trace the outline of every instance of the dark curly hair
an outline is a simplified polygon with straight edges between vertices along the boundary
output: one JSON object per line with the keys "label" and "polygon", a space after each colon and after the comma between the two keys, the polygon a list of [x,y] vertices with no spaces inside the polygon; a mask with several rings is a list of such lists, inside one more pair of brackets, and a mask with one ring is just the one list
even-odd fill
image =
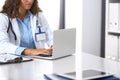
{"label": "dark curly hair", "polygon": [[[18,14],[18,10],[20,3],[21,0],[6,0],[4,5],[3,5],[1,13],[5,13],[9,18],[16,18]],[[39,7],[38,5],[38,1],[36,0],[34,0],[34,2],[30,10],[33,15],[35,15],[39,12],[43,12],[42,11]]]}

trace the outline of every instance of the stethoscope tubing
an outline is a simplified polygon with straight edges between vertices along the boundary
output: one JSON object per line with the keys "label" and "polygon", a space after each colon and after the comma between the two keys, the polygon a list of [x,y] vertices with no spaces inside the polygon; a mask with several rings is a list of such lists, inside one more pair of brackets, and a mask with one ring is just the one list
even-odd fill
{"label": "stethoscope tubing", "polygon": [[11,27],[11,30],[15,38],[16,41],[17,39],[17,37],[13,29],[10,19],[9,18],[9,23],[8,27],[7,32],[8,33]]}
{"label": "stethoscope tubing", "polygon": [[[17,39],[17,37],[13,29],[13,27],[9,18],[9,23],[8,27],[7,32],[8,33],[11,27],[11,30],[15,38],[16,41]],[[42,26],[39,26],[38,21],[38,13],[37,16],[36,24],[39,29],[39,33],[41,33],[41,29],[39,28]]]}

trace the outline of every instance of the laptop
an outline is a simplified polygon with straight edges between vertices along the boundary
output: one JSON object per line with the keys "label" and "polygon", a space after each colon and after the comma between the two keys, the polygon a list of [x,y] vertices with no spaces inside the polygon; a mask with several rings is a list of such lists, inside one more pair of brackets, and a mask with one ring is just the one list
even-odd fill
{"label": "laptop", "polygon": [[64,57],[71,55],[75,53],[76,41],[76,29],[74,28],[70,28],[72,29],[65,29],[55,30],[53,33],[53,51],[52,56],[47,57],[39,56],[31,56],[35,58],[46,59],[56,59]]}

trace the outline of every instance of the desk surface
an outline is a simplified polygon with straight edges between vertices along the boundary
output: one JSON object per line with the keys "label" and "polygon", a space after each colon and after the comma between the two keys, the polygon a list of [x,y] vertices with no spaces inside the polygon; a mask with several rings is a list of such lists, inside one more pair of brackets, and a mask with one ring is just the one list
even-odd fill
{"label": "desk surface", "polygon": [[[44,80],[43,74],[58,73],[62,73],[71,72],[75,71],[75,55],[71,55],[73,56],[70,56],[63,58],[55,60],[50,60],[36,59],[32,60],[34,61],[19,63],[15,64],[1,65],[0,66],[0,80]],[[83,52],[82,63],[82,68],[83,70],[92,69],[103,71],[114,74],[118,77],[120,77],[120,62],[113,61],[101,58],[97,56],[92,55],[84,53]],[[77,69],[76,71],[78,71]]]}
{"label": "desk surface", "polygon": [[33,61],[20,63],[14,64],[0,65],[0,80],[44,80],[43,74],[58,73],[63,73],[71,71],[75,71],[75,56],[73,55],[71,56],[70,56],[63,58],[55,60],[50,60],[34,59]]}
{"label": "desk surface", "polygon": [[88,54],[83,54],[83,62],[82,66],[83,70],[94,69],[95,70],[104,71],[108,73],[114,74],[116,76],[120,78],[120,62],[110,60],[96,56]]}

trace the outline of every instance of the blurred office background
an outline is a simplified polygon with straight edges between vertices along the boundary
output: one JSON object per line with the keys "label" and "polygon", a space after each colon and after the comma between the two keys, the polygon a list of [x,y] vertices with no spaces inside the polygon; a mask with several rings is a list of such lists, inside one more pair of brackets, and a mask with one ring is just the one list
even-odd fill
{"label": "blurred office background", "polygon": [[[99,56],[104,55],[104,45],[100,44],[105,42],[104,41],[102,38],[104,37],[104,31],[103,29],[102,31],[102,27],[104,27],[104,22],[103,24],[104,19],[102,19],[103,9],[103,1],[105,0],[84,0],[83,3],[83,25],[81,29],[82,29],[82,35],[83,33],[82,42],[82,51],[88,53],[93,54]],[[76,12],[81,10],[78,9],[80,8],[75,5],[77,3],[73,0],[37,0],[39,1],[39,5],[41,9],[42,9],[45,16],[48,21],[49,24],[52,30],[63,29],[61,28],[66,28],[81,27],[77,24],[79,24],[80,20],[78,16],[80,15]],[[5,0],[0,0],[0,9],[2,9],[2,5],[3,5]],[[102,35],[103,37],[101,37]]]}
{"label": "blurred office background", "polygon": [[[63,13],[60,13],[60,10],[64,10],[61,8],[60,9],[60,5],[62,8],[62,5],[64,9],[63,2],[65,1],[63,0],[38,0],[40,8],[42,9],[45,16],[48,21],[49,24],[52,30],[54,30],[59,29],[60,25],[60,22],[62,26],[62,24],[65,24],[61,22],[60,21],[60,17],[61,19],[63,18],[59,16],[61,15],[65,15],[63,14],[65,12],[61,11]],[[0,0],[0,10],[1,10],[3,5],[5,1],[6,0]]]}
{"label": "blurred office background", "polygon": [[100,29],[101,25],[101,1],[103,0],[84,0],[83,3],[83,9],[84,7],[83,12],[83,44],[82,42],[83,46],[83,51],[89,53],[97,55],[100,55],[100,49],[101,43],[100,45],[100,40],[101,36],[100,38],[101,32],[100,33],[101,27]]}

